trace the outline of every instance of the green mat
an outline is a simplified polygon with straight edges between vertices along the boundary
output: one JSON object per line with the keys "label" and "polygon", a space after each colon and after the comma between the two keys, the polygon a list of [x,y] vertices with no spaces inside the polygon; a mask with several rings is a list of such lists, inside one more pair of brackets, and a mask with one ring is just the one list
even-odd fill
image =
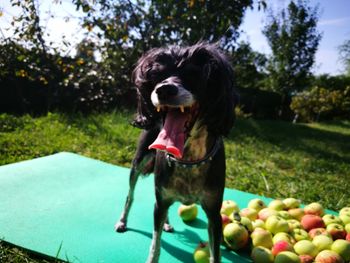
{"label": "green mat", "polygon": [[[114,226],[122,210],[128,189],[128,181],[129,169],[124,168],[70,153],[63,152],[53,155],[28,161],[7,165],[0,167],[0,239],[35,252],[73,262],[145,262],[149,249],[153,227],[153,210],[154,200],[153,175],[140,180],[136,188],[135,201],[130,214],[128,225],[129,230],[125,233],[114,233]],[[207,241],[206,219],[204,212],[200,209],[199,218],[190,224],[185,224],[177,215],[178,202],[171,207],[169,214],[170,221],[175,229],[175,233],[162,233],[162,248],[160,262],[192,262],[192,254],[199,241]],[[233,199],[242,207],[246,206],[249,200],[258,196],[238,191],[225,189],[225,199]],[[251,262],[247,256],[235,254],[222,247],[222,262]],[[268,198],[261,198],[268,202]]]}

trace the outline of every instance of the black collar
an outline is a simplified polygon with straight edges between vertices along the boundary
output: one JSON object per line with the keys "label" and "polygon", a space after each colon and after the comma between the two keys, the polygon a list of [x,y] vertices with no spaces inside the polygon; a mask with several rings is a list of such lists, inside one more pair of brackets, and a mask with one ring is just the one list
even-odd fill
{"label": "black collar", "polygon": [[190,161],[180,160],[167,153],[166,155],[166,159],[170,167],[175,166],[186,168],[195,168],[211,162],[213,158],[222,144],[222,138],[218,137],[215,142],[210,152],[203,158],[199,160],[195,161]]}

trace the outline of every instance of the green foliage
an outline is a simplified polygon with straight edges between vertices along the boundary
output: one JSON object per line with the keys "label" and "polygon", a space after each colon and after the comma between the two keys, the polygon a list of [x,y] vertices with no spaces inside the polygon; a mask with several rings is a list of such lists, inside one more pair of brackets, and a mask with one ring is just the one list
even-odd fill
{"label": "green foliage", "polygon": [[330,90],[323,88],[315,86],[311,90],[302,92],[292,98],[291,108],[295,113],[297,117],[305,121],[318,121],[322,117],[326,119],[338,117],[343,117],[350,116],[350,85],[344,90]]}
{"label": "green foliage", "polygon": [[269,80],[270,87],[274,90],[280,92],[286,96],[290,96],[294,93],[302,90],[307,87],[308,78],[312,72],[310,72],[315,60],[315,55],[322,35],[316,29],[319,14],[317,7],[313,8],[308,5],[308,0],[299,0],[297,1],[291,1],[286,9],[275,15],[271,11],[270,19],[263,31],[264,35],[267,37],[268,43],[272,51],[272,56],[270,60],[270,64],[268,68],[270,73]]}
{"label": "green foliage", "polygon": [[350,40],[345,40],[343,44],[339,46],[339,51],[340,57],[345,66],[346,71],[348,76],[350,76]]}

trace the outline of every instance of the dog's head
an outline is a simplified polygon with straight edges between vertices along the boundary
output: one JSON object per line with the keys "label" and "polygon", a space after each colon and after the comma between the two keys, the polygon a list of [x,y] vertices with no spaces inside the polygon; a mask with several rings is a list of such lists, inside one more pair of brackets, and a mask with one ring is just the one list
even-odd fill
{"label": "dog's head", "polygon": [[215,136],[227,135],[233,125],[234,117],[234,109],[236,98],[233,86],[233,73],[231,65],[225,55],[214,45],[200,43],[189,47],[178,47],[174,46],[167,48],[152,49],[140,58],[133,73],[133,80],[137,88],[138,96],[138,111],[134,123],[138,127],[149,129],[160,122],[170,130],[183,133],[186,140],[186,134],[196,120],[206,126],[209,133]]}

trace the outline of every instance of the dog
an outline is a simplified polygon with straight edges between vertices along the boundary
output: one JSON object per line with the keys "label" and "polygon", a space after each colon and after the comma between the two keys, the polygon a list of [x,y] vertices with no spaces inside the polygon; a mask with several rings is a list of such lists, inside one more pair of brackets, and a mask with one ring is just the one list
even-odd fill
{"label": "dog", "polygon": [[228,135],[233,125],[235,119],[234,108],[237,102],[237,97],[234,87],[233,70],[228,58],[216,45],[202,42],[191,46],[183,47],[173,46],[153,49],[147,52],[139,59],[133,72],[132,77],[137,89],[138,103],[136,116],[133,124],[142,129],[130,174],[130,187],[125,206],[120,219],[115,226],[116,231],[123,232],[127,230],[127,219],[133,200],[135,186],[139,176],[154,173],[156,202],[154,209],[154,225],[153,236],[147,263],[158,262],[160,254],[160,242],[163,229],[168,232],[174,231],[167,218],[168,209],[176,200],[186,204],[199,203],[207,215],[210,256],[210,262],[220,262],[220,247],[222,235],[222,224],[220,212],[225,184],[225,157],[224,146],[222,137]]}

